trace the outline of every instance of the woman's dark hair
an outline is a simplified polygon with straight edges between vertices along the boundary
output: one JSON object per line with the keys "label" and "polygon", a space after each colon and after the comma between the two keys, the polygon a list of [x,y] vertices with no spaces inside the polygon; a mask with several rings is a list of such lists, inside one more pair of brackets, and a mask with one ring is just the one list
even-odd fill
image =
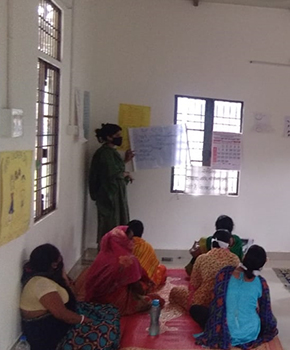
{"label": "woman's dark hair", "polygon": [[103,143],[108,140],[107,139],[108,135],[110,137],[115,134],[119,131],[123,130],[122,129],[119,125],[106,123],[107,124],[102,124],[102,125],[101,129],[96,129],[95,132],[97,138],[100,143]]}
{"label": "woman's dark hair", "polygon": [[[218,240],[223,242],[228,243],[230,242],[231,234],[228,230],[224,229],[218,229],[214,234],[212,238],[216,238]],[[220,248],[218,242],[214,241],[212,243],[212,247],[215,248]]]}
{"label": "woman's dark hair", "polygon": [[63,272],[63,262],[59,261],[57,269],[53,269],[51,265],[57,262],[61,256],[60,252],[56,247],[51,244],[47,243],[37,247],[31,252],[29,261],[24,264],[23,269],[23,273],[21,279],[22,286],[24,287],[28,281],[32,278],[36,276],[40,276],[45,277],[52,280],[61,286],[66,289],[69,295],[69,302],[65,305],[71,310],[75,310],[76,300],[71,290],[65,281],[62,274]]}
{"label": "woman's dark hair", "polygon": [[34,249],[30,255],[30,259],[29,260],[31,269],[35,272],[38,273],[49,273],[51,269],[51,264],[57,261],[61,255],[59,251],[56,247],[52,245],[47,243],[39,246]]}
{"label": "woman's dark hair", "polygon": [[144,231],[144,227],[143,223],[139,220],[133,220],[128,223],[128,230],[131,230],[133,232],[134,236],[138,237],[142,237],[142,235]]}
{"label": "woman's dark hair", "polygon": [[265,250],[260,246],[256,245],[252,245],[248,250],[245,255],[242,264],[248,269],[244,271],[246,277],[250,279],[254,277],[253,271],[258,270],[260,270],[264,265],[266,263],[267,257]]}
{"label": "woman's dark hair", "polygon": [[48,243],[37,247],[31,252],[30,256],[29,261],[24,264],[22,277],[21,280],[23,287],[33,276],[41,276],[46,277],[53,280],[61,285],[65,283],[62,277],[62,271],[57,270],[53,270],[51,265],[57,261],[61,255],[58,249],[54,246]]}
{"label": "woman's dark hair", "polygon": [[215,223],[216,230],[223,229],[227,230],[231,233],[232,232],[234,227],[234,223],[232,219],[228,216],[226,215],[222,215],[218,217]]}

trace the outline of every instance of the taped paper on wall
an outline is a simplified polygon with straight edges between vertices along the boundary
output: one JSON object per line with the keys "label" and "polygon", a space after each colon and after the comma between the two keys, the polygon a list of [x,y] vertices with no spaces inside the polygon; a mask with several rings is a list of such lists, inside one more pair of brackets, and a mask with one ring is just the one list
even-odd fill
{"label": "taped paper on wall", "polygon": [[173,166],[178,164],[178,157],[177,157],[179,141],[181,140],[182,129],[182,125],[174,125],[170,126],[165,126],[142,128],[129,128],[129,136],[132,149],[135,153],[135,157],[133,159],[134,170],[164,168]]}

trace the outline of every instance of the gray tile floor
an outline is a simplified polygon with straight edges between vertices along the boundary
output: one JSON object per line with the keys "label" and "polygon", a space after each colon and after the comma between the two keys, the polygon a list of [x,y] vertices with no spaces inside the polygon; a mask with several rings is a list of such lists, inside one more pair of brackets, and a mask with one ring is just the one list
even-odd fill
{"label": "gray tile floor", "polygon": [[[290,259],[285,260],[269,259],[266,264],[262,272],[262,276],[267,280],[270,288],[272,305],[273,311],[278,320],[279,338],[282,344],[284,350],[290,350],[290,333],[289,329],[290,317],[290,288],[288,290],[279,279],[276,275],[273,270],[274,267],[286,268],[290,268]],[[190,261],[190,254],[186,251],[173,251],[157,250],[156,253],[161,262],[169,268],[182,268]],[[96,249],[88,249],[85,253],[83,257],[74,267],[70,272],[70,276],[73,278],[77,277],[83,269],[90,265],[97,253]],[[162,261],[162,257],[173,259],[170,261]]]}

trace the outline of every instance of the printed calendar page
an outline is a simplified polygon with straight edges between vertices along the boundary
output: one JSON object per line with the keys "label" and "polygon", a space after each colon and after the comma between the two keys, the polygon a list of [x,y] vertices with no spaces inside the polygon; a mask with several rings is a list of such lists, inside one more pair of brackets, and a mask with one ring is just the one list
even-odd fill
{"label": "printed calendar page", "polygon": [[241,134],[236,133],[214,132],[213,134],[212,147],[211,166],[213,169],[232,170],[240,170],[241,166]]}

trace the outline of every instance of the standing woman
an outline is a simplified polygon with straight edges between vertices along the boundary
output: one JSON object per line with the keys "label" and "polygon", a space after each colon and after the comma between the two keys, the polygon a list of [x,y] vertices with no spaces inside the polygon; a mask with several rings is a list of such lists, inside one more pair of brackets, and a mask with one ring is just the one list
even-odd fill
{"label": "standing woman", "polygon": [[115,148],[122,145],[121,127],[115,124],[108,124],[102,124],[101,129],[96,129],[95,131],[98,141],[103,144],[94,154],[90,168],[89,183],[90,196],[96,203],[98,214],[98,225],[97,242],[99,246],[102,237],[113,228],[119,225],[126,225],[129,221],[129,210],[128,206],[126,185],[133,180],[129,172],[125,172],[125,163],[131,160],[135,156],[131,150],[127,150],[125,154],[125,160],[123,160]]}

